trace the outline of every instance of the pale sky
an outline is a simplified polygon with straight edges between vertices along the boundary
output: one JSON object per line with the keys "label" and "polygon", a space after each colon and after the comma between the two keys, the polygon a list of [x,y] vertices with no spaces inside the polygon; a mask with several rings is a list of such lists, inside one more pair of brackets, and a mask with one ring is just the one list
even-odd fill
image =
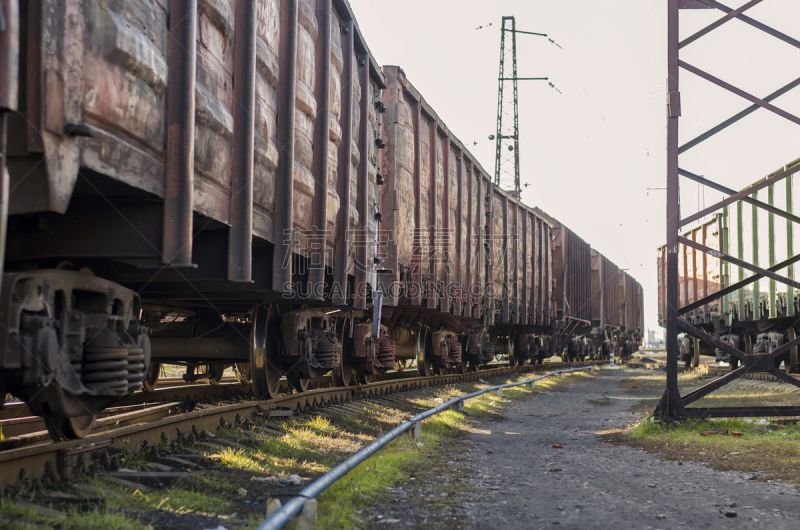
{"label": "pale sky", "polygon": [[[563,95],[541,82],[520,83],[521,166],[524,201],[556,217],[620,267],[625,268],[645,287],[645,327],[656,328],[656,249],[665,242],[665,191],[651,189],[666,186],[666,0],[572,0],[568,1],[538,0],[350,0],[358,22],[378,63],[399,65],[453,133],[472,150],[487,171],[493,172],[495,144],[487,139],[496,129],[500,21],[503,15],[515,15],[518,30],[549,34],[563,49],[540,37],[518,35],[519,77],[549,77]],[[680,157],[682,168],[739,190],[800,156],[800,127],[761,109],[754,114]],[[682,50],[683,60],[761,98],[800,76],[800,51],[740,22],[733,21]],[[681,74],[683,111],[681,144],[748,107],[750,103],[683,70]],[[800,2],[796,0],[767,0],[748,11],[749,16],[799,39]],[[682,179],[682,215],[686,217],[723,196],[707,189],[703,195],[696,184]],[[683,11],[681,16],[681,38],[687,37],[724,15],[718,10]],[[772,102],[781,108],[800,116],[800,88]],[[724,4],[735,9],[746,0],[729,0]],[[781,207],[785,192],[781,185],[776,205]],[[778,256],[778,262],[786,257],[785,241]]]}

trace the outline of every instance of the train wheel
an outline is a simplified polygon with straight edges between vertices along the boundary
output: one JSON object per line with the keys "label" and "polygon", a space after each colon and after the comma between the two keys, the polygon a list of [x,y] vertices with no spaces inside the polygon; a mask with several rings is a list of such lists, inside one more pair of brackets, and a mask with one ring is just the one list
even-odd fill
{"label": "train wheel", "polygon": [[700,355],[700,340],[698,339],[694,339],[694,353],[692,365],[696,368],[699,367]]}
{"label": "train wheel", "polygon": [[349,338],[350,318],[346,318],[338,320],[339,329],[335,330],[338,340],[338,364],[333,373],[333,379],[336,386],[350,386],[353,371],[351,350]]}
{"label": "train wheel", "polygon": [[428,348],[428,344],[430,333],[429,327],[421,327],[418,333],[418,337],[416,347],[416,351],[418,370],[419,376],[430,376],[434,375],[434,367],[433,363],[430,359],[430,348]]}
{"label": "train wheel", "polygon": [[259,306],[254,310],[250,346],[250,365],[254,393],[257,399],[268,399],[276,397],[279,389],[281,373],[273,360],[278,354],[280,331],[279,318],[276,311],[271,307]]}
{"label": "train wheel", "polygon": [[235,363],[234,368],[234,374],[237,380],[241,384],[248,384],[252,382],[252,372],[250,363]]}
{"label": "train wheel", "polygon": [[[789,374],[797,371],[798,363],[798,347],[793,347],[784,358],[784,368],[786,373]],[[797,336],[794,328],[789,328],[785,334],[785,340],[788,342],[796,339]]]}
{"label": "train wheel", "polygon": [[373,375],[364,373],[357,371],[356,374],[356,378],[357,382],[361,385],[363,385],[371,383],[373,379]]}
{"label": "train wheel", "polygon": [[153,393],[156,389],[161,370],[161,364],[159,363],[151,362],[148,368],[148,374],[142,385],[142,390],[147,393]]}
{"label": "train wheel", "polygon": [[82,416],[67,418],[45,416],[43,419],[48,431],[53,439],[58,441],[70,439],[78,439],[83,438],[89,434],[92,428],[95,416],[92,413]]}
{"label": "train wheel", "polygon": [[209,365],[207,369],[207,374],[209,376],[204,379],[209,384],[213,386],[219,386],[225,369],[225,364],[215,364],[213,365]]}
{"label": "train wheel", "polygon": [[509,366],[512,367],[516,366],[518,363],[518,359],[516,358],[514,344],[514,339],[509,332],[509,334],[506,338],[506,343],[508,358]]}

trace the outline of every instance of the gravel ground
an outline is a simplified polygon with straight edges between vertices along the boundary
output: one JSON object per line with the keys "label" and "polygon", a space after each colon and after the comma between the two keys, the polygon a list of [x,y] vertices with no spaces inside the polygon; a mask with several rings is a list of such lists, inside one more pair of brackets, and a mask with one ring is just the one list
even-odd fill
{"label": "gravel ground", "polygon": [[743,528],[800,529],[800,493],[790,485],[752,481],[753,473],[717,472],[700,463],[664,461],[639,449],[613,444],[602,432],[622,428],[639,417],[628,410],[640,399],[653,396],[634,395],[618,386],[621,380],[632,376],[630,371],[602,371],[599,376],[578,384],[562,385],[552,392],[530,398],[508,410],[501,419],[477,425],[457,446],[443,449],[439,460],[415,474],[415,479],[399,489],[388,492],[387,503],[361,515],[360,525],[378,529],[396,526],[452,528],[552,528],[568,529],[609,528],[663,529],[674,528]]}

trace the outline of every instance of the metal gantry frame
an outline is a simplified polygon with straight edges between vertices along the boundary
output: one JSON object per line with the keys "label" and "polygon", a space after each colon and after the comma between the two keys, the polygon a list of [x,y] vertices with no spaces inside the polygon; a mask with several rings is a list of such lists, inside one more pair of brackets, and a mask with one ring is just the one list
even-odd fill
{"label": "metal gantry frame", "polygon": [[[743,311],[743,288],[765,277],[788,285],[791,293],[800,286],[794,279],[791,266],[800,260],[800,255],[794,256],[790,236],[788,246],[788,260],[774,264],[774,250],[770,257],[770,269],[764,269],[743,259],[743,240],[740,228],[737,257],[728,254],[727,235],[727,216],[729,204],[737,203],[738,220],[741,225],[742,201],[751,204],[755,213],[759,208],[786,219],[792,236],[792,224],[800,222],[800,218],[791,213],[792,204],[788,201],[786,211],[772,205],[773,185],[800,171],[800,162],[792,165],[739,192],[679,167],[679,156],[759,109],[764,109],[799,125],[800,118],[769,103],[800,84],[799,78],[764,98],[754,96],[682,60],[680,51],[735,18],[793,47],[800,49],[799,41],[743,14],[765,0],[751,0],[738,9],[732,9],[715,0],[668,0],[668,88],[667,101],[668,124],[667,173],[667,387],[654,413],[655,417],[667,420],[691,417],[800,416],[800,406],[776,407],[750,407],[686,408],[691,404],[747,373],[766,372],[797,387],[800,383],[777,368],[775,360],[800,344],[800,337],[787,341],[784,345],[768,353],[748,354],[705,332],[679,317],[718,299],[727,300],[727,296],[738,290]],[[750,102],[749,107],[683,145],[679,141],[679,129],[681,113],[680,70],[687,71]],[[741,367],[693,392],[681,397],[678,387],[679,330],[713,346],[741,361]],[[739,281],[730,286],[723,272],[724,288],[684,307],[678,307],[678,259],[679,243],[719,259],[724,263],[724,270],[729,272],[730,264],[740,267]],[[680,217],[680,180],[681,176],[728,195],[726,199],[685,218]],[[722,252],[680,236],[681,228],[719,210],[724,211]],[[680,11],[693,9],[714,9],[724,12],[724,16],[684,40],[679,40]],[[758,200],[757,192],[765,187],[770,190],[769,204]],[[752,275],[743,280],[742,269],[752,271]],[[774,288],[770,288],[771,311],[774,305]],[[754,310],[758,311],[759,299],[754,299]],[[779,273],[789,267],[788,277]],[[791,179],[787,183],[787,192],[791,192]],[[754,250],[758,246],[754,235]]]}
{"label": "metal gantry frame", "polygon": [[[548,81],[548,77],[536,78],[518,78],[517,63],[517,45],[516,38],[518,33],[532,36],[547,37],[547,34],[516,30],[516,21],[514,16],[502,16],[500,54],[497,125],[496,146],[495,177],[494,181],[495,185],[502,187],[501,183],[504,159],[503,150],[504,140],[513,140],[514,162],[514,185],[513,190],[508,190],[519,199],[521,191],[519,141],[519,108],[518,81]],[[504,134],[505,92],[505,84],[509,81],[513,83],[513,134]],[[506,77],[506,33],[511,33],[511,77]]]}

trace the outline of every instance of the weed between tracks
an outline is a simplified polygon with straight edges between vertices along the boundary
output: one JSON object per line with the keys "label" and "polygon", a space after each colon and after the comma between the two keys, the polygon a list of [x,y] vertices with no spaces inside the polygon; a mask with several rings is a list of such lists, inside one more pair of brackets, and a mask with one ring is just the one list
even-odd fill
{"label": "weed between tracks", "polygon": [[[264,519],[266,500],[272,497],[285,499],[408,417],[453,398],[492,385],[476,384],[430,388],[422,395],[395,402],[393,397],[383,399],[381,403],[352,402],[344,412],[312,417],[297,417],[279,422],[257,417],[250,429],[223,428],[206,434],[205,444],[215,444],[215,440],[234,441],[242,447],[215,450],[213,445],[198,444],[192,447],[163,447],[160,455],[206,453],[200,462],[204,468],[193,473],[189,481],[166,488],[143,492],[115,484],[100,476],[90,476],[80,481],[94,488],[89,492],[72,484],[64,490],[74,495],[93,498],[99,504],[89,511],[68,510],[65,515],[55,517],[37,512],[21,503],[43,493],[19,489],[13,499],[5,498],[0,503],[0,528],[19,528],[23,522],[39,527],[116,529],[197,528],[254,528]],[[487,394],[466,402],[466,412],[446,411],[423,422],[421,442],[402,436],[352,471],[319,497],[318,518],[319,528],[358,528],[367,523],[358,513],[378,503],[391,501],[392,489],[412,482],[417,474],[422,481],[437,480],[439,473],[429,474],[439,463],[442,450],[453,445],[474,421],[498,417],[511,402],[545,391],[560,383],[556,378],[539,381],[533,390],[522,387],[504,390],[503,397]],[[431,502],[434,509],[448,511],[457,500],[459,487],[455,481],[434,486],[446,495]],[[142,471],[155,470],[144,451],[133,451],[122,455],[121,467]],[[506,382],[522,381],[534,375],[528,374],[510,378]],[[574,380],[588,375],[577,373],[569,377]]]}

